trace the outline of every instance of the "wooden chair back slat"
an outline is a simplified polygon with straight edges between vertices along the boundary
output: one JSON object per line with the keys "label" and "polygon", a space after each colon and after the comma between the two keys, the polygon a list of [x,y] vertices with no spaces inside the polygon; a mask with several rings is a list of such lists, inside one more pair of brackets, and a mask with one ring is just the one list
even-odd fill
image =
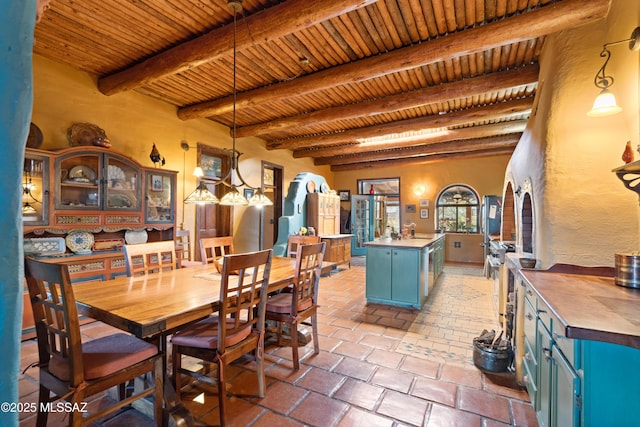
{"label": "wooden chair back slat", "polygon": [[27,258],[25,262],[25,269],[30,298],[33,310],[36,331],[39,347],[39,363],[46,366],[53,357],[67,364],[69,369],[72,385],[78,385],[84,381],[82,354],[82,346],[77,309],[67,266],[63,264],[58,264],[37,262]]}
{"label": "wooden chair back slat", "polygon": [[320,243],[320,236],[296,235],[291,235],[288,237],[287,248],[287,256],[292,258],[296,257],[299,245],[314,244]]}
{"label": "wooden chair back slat", "polygon": [[201,238],[199,243],[202,262],[215,264],[220,273],[222,270],[222,262],[221,260],[224,256],[229,255],[234,253],[233,236],[222,236],[218,237]]}
{"label": "wooden chair back slat", "polygon": [[127,276],[144,275],[165,270],[173,270],[178,268],[174,241],[159,241],[147,243],[130,245],[124,245],[124,250],[126,265]]}

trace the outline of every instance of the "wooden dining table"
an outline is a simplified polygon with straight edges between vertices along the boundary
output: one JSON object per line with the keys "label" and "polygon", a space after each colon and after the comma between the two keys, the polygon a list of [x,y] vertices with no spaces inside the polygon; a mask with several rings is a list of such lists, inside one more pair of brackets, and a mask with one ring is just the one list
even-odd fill
{"label": "wooden dining table", "polygon": [[[212,263],[134,277],[118,277],[107,281],[85,282],[74,283],[73,288],[79,314],[95,319],[144,339],[150,340],[205,317],[218,310],[220,294],[221,276]],[[269,281],[269,292],[276,291],[287,286],[292,282],[295,271],[295,259],[273,256]]]}
{"label": "wooden dining table", "polygon": [[[107,281],[85,282],[74,283],[73,288],[79,314],[92,318],[114,327],[131,333],[140,338],[156,343],[163,354],[166,375],[167,336],[181,327],[204,318],[218,310],[220,297],[221,275],[212,263],[133,277],[118,277]],[[172,418],[175,426],[193,425],[193,417],[186,407],[177,400],[171,381],[165,380],[164,397],[166,407],[164,425],[168,425],[168,418]],[[295,272],[295,258],[273,257],[270,272],[268,291],[274,292],[287,286],[292,282]]]}

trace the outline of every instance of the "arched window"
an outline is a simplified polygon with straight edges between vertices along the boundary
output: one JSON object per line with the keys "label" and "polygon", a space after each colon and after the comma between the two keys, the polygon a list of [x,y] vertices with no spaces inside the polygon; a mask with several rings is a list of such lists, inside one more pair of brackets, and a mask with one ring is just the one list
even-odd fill
{"label": "arched window", "polygon": [[436,201],[437,221],[438,228],[443,232],[479,233],[478,215],[480,206],[478,194],[471,188],[465,185],[460,184],[456,184],[447,187],[441,191]]}

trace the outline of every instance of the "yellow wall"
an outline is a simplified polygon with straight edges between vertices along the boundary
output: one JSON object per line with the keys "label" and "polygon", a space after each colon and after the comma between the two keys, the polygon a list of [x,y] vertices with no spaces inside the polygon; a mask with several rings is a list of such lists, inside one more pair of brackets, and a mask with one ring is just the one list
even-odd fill
{"label": "yellow wall", "polygon": [[[189,194],[196,186],[195,178],[191,175],[197,160],[197,150],[192,149],[185,153],[180,147],[180,141],[185,140],[192,146],[201,143],[220,148],[231,148],[232,142],[227,128],[210,120],[202,119],[183,121],[177,118],[175,107],[134,92],[105,96],[98,91],[95,77],[41,57],[34,54],[34,103],[32,121],[39,126],[45,136],[41,149],[52,150],[68,147],[67,130],[73,123],[84,122],[93,123],[104,129],[112,144],[112,150],[125,154],[148,166],[153,166],[149,154],[154,143],[166,160],[165,169],[179,171],[177,187],[177,211],[176,221],[179,226],[183,219],[183,175],[185,192]],[[314,167],[312,159],[293,159],[290,150],[267,151],[263,140],[255,138],[242,138],[237,140],[237,149],[243,153],[239,167],[244,177],[251,185],[260,185],[261,160],[266,160],[284,167],[285,193],[290,181],[300,172],[312,172],[324,176],[331,185],[331,174],[328,167]],[[256,208],[239,208],[234,211],[234,234],[238,243],[238,250],[258,249],[258,213]],[[193,231],[195,209],[187,204],[184,213],[184,227]]]}
{"label": "yellow wall", "polygon": [[[529,179],[534,208],[534,256],[542,260],[542,269],[557,263],[569,263],[583,265],[614,265],[614,253],[637,251],[640,232],[638,221],[638,196],[625,188],[611,170],[624,164],[620,157],[628,140],[635,149],[639,142],[639,76],[640,54],[628,50],[628,43],[612,46],[607,72],[616,79],[611,89],[624,112],[614,116],[595,118],[585,116],[599,91],[593,84],[593,78],[603,62],[599,55],[604,43],[626,39],[640,22],[640,2],[613,0],[608,18],[585,26],[547,37],[540,61],[541,71],[535,111],[507,169],[506,180],[513,182],[515,189]],[[516,197],[516,211],[521,209],[522,197]]]}
{"label": "yellow wall", "polygon": [[[436,228],[436,219],[434,213],[435,200],[440,191],[452,184],[467,184],[476,190],[481,198],[485,195],[501,195],[506,165],[509,160],[509,156],[497,156],[469,159],[436,161],[422,164],[415,164],[398,167],[349,171],[334,173],[334,184],[338,190],[349,189],[352,194],[357,194],[357,179],[392,178],[399,177],[401,185],[401,220],[403,224],[409,222],[416,223],[416,233],[432,233]],[[480,245],[482,241],[481,234],[454,234],[447,234],[446,243],[446,261],[481,263],[483,251]],[[420,219],[419,205],[419,199],[429,199],[429,219]],[[424,195],[418,196],[414,193],[414,188],[418,185],[424,185],[426,189]],[[417,208],[417,213],[405,213],[406,204],[415,204]],[[458,241],[462,244],[460,248],[453,248],[454,241]],[[350,204],[342,202],[342,208],[348,209]]]}

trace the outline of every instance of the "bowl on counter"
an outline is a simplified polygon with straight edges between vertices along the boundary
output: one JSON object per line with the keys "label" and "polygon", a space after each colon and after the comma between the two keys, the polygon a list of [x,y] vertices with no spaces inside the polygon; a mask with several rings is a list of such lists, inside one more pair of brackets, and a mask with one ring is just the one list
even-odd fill
{"label": "bowl on counter", "polygon": [[536,259],[532,258],[527,258],[523,257],[518,259],[522,268],[535,268],[537,261]]}

